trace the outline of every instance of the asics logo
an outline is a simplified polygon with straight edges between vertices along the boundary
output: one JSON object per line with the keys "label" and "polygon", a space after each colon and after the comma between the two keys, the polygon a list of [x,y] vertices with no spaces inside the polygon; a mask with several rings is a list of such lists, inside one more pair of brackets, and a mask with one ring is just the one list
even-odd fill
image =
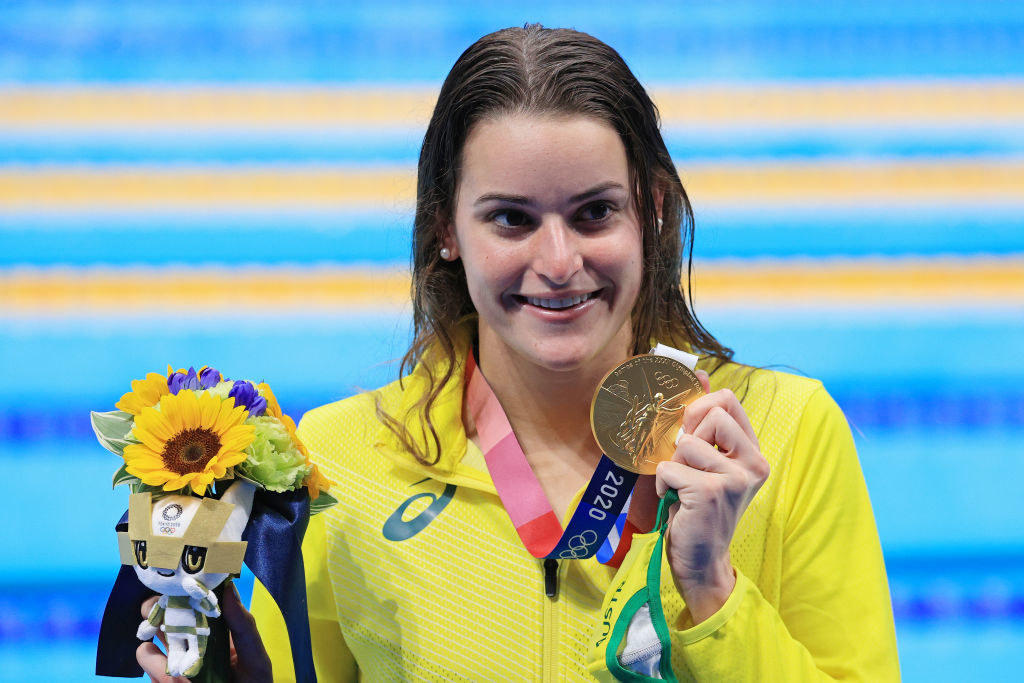
{"label": "asics logo", "polygon": [[[420,532],[436,518],[452,499],[457,487],[452,484],[447,484],[441,494],[426,492],[415,494],[406,500],[388,517],[383,526],[382,533],[387,540],[395,542],[407,540]],[[415,516],[408,520],[403,519],[405,511],[414,503],[424,498],[430,499],[428,506]],[[416,486],[428,480],[424,479],[411,485]]]}
{"label": "asics logo", "polygon": [[590,547],[598,542],[598,534],[594,531],[589,529],[572,537],[568,540],[569,547],[559,553],[559,559],[578,559],[586,557],[589,553]]}

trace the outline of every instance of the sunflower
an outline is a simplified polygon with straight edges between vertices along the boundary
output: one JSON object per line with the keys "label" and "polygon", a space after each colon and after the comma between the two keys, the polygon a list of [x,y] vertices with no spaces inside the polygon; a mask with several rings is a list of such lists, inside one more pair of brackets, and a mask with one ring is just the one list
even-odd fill
{"label": "sunflower", "polygon": [[163,395],[170,394],[166,377],[158,373],[148,373],[145,379],[131,381],[132,391],[124,394],[115,405],[118,409],[137,416],[141,413],[143,409],[157,404]]}
{"label": "sunflower", "polygon": [[145,407],[135,419],[134,436],[142,443],[129,445],[123,450],[127,472],[139,478],[145,484],[155,486],[162,485],[165,491],[176,491],[188,486],[201,496],[212,482],[225,476],[227,469],[245,460],[245,449],[253,442],[254,426],[243,424],[249,414],[244,407],[236,406],[231,398],[226,399],[207,393],[201,394],[191,390],[183,390],[178,393],[162,396],[157,407]]}

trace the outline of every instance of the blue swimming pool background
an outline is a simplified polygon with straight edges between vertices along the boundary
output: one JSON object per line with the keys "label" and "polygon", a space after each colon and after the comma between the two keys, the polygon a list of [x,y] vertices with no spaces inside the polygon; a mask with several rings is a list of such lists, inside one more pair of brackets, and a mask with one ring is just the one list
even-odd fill
{"label": "blue swimming pool background", "polygon": [[[95,91],[141,84],[157,88],[436,87],[461,51],[484,32],[530,20],[588,30],[617,48],[644,82],[657,85],[975,82],[1024,83],[1024,3],[951,1],[628,3],[354,2],[129,3],[57,1],[0,4],[0,116],[11,92],[79,87]],[[705,325],[749,363],[785,367],[822,379],[843,407],[854,429],[886,556],[906,681],[1021,680],[1024,654],[1024,516],[1020,511],[1024,458],[1024,314],[1019,291],[983,302],[872,307],[845,300],[811,307],[786,303],[702,307],[698,290],[697,308]],[[111,527],[125,507],[126,491],[108,491],[116,463],[92,438],[87,411],[107,409],[133,379],[169,363],[209,363],[235,376],[267,378],[291,414],[393,380],[408,337],[408,307],[384,306],[379,310],[241,312],[235,315],[187,313],[0,312],[0,466],[6,489],[0,503],[5,556],[0,565],[0,681],[90,680],[97,622],[118,561]],[[0,196],[0,277],[193,263],[230,271],[238,265],[387,269],[407,263],[409,212],[365,209],[209,212],[193,206],[62,210],[60,206],[25,207]],[[937,262],[1024,257],[1024,184],[1016,201],[735,206],[696,202],[698,264],[829,263],[836,259]],[[177,130],[166,136],[127,130],[79,130],[72,126],[34,132],[0,127],[0,172],[27,173],[57,168],[102,172],[106,168],[285,166],[308,164],[353,168],[415,164],[420,130]],[[715,131],[666,130],[667,143],[685,175],[686,163],[881,163],[910,160],[941,165],[955,160],[1017,167],[1024,159],[1024,119],[995,126],[967,121],[951,127],[787,126]]]}

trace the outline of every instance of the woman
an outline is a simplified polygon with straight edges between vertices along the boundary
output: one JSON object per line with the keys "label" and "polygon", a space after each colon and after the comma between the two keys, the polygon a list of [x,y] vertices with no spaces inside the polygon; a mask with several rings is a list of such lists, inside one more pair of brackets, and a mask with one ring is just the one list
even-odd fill
{"label": "woman", "polygon": [[[602,455],[588,425],[591,399],[604,374],[657,341],[701,355],[699,375],[707,394],[688,406],[675,454],[636,485],[628,515],[634,528],[651,529],[659,497],[674,489],[680,499],[668,524],[660,595],[672,640],[666,664],[679,679],[798,680],[817,678],[897,679],[899,674],[886,580],[874,522],[848,428],[838,408],[816,381],[734,365],[730,352],[696,322],[681,288],[684,236],[693,237],[690,206],[660,134],[656,109],[617,52],[586,34],[528,26],[485,35],[459,58],[443,86],[420,153],[413,254],[415,339],[402,367],[412,373],[387,387],[309,412],[299,432],[337,488],[342,504],[313,520],[304,545],[314,654],[320,679],[563,680],[609,675],[592,651],[616,568],[595,559],[535,559],[524,545],[551,543],[535,537],[537,519],[569,520]],[[477,406],[494,396],[536,481],[510,481],[490,460],[496,439]],[[252,607],[279,680],[287,679],[292,666],[280,616],[259,586]],[[540,512],[527,524],[516,511],[525,505]],[[251,643],[251,630],[237,628],[236,641]]]}

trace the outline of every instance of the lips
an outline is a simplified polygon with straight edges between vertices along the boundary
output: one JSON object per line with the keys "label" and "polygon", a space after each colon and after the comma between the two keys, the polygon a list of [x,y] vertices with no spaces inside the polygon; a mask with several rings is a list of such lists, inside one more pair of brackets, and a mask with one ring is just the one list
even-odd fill
{"label": "lips", "polygon": [[539,297],[519,295],[516,298],[533,306],[550,310],[565,310],[581,304],[599,295],[601,290],[598,290],[578,295],[567,297]]}

